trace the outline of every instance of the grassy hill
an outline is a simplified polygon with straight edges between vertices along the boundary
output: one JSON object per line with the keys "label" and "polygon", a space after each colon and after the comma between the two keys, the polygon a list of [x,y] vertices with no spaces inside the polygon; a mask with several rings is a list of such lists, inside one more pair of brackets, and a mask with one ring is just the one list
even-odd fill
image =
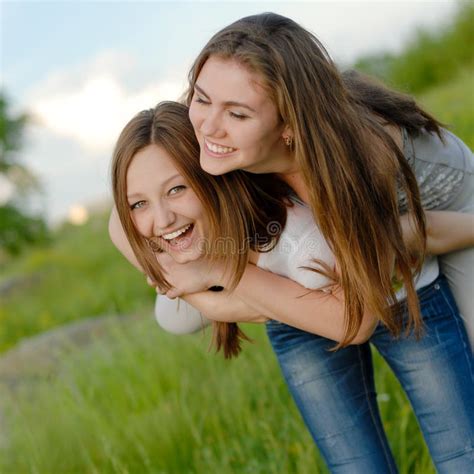
{"label": "grassy hill", "polygon": [[429,90],[455,80],[465,68],[474,68],[474,27],[474,5],[472,1],[460,0],[458,4],[458,9],[455,15],[436,28],[426,29],[418,29],[405,45],[403,51],[397,54],[384,53],[366,56],[359,59],[354,67],[378,77],[395,88],[414,94],[421,94]]}

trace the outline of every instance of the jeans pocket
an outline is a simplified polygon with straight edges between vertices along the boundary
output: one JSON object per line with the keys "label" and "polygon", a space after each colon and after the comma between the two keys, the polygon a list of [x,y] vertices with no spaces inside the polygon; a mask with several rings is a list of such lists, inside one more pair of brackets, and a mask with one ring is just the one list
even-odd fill
{"label": "jeans pocket", "polygon": [[419,295],[420,307],[424,320],[440,317],[454,317],[460,314],[459,313],[457,306],[446,279],[444,275],[440,275],[437,279],[428,286],[419,291]]}

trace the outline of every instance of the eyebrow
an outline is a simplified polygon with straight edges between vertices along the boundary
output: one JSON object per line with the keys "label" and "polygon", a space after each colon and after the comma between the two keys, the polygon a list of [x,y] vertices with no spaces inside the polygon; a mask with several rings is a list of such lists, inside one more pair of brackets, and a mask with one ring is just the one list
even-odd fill
{"label": "eyebrow", "polygon": [[[227,102],[223,102],[224,106],[234,106],[246,108],[252,112],[256,112],[253,108],[246,104],[241,102],[235,101],[225,101]],[[196,91],[204,96],[209,100],[211,100],[209,96],[201,87],[196,84],[195,83],[194,87]]]}
{"label": "eyebrow", "polygon": [[[172,176],[165,180],[162,184],[162,189],[164,186],[165,188],[167,184],[178,177],[182,177],[180,173],[176,173],[176,174]],[[142,196],[142,193],[138,193],[127,194],[127,200],[132,200],[138,198]]]}

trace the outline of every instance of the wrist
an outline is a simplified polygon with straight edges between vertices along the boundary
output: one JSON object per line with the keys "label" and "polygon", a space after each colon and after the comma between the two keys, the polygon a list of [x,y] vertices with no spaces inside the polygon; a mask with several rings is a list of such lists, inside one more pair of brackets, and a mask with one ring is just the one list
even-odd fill
{"label": "wrist", "polygon": [[208,289],[214,288],[212,291],[222,291],[222,289],[229,287],[229,280],[226,274],[226,267],[224,262],[219,261],[211,264],[206,280],[206,284]]}

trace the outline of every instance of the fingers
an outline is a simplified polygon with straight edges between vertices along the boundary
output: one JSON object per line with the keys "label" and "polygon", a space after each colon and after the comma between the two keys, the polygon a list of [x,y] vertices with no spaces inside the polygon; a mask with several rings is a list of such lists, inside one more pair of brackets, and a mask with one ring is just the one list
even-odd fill
{"label": "fingers", "polygon": [[181,296],[183,294],[182,291],[181,291],[176,288],[171,288],[166,292],[166,296],[170,299],[174,299]]}
{"label": "fingers", "polygon": [[147,283],[151,286],[155,288],[156,293],[161,295],[165,295],[170,299],[174,299],[182,295],[181,291],[175,288],[166,288],[162,286],[159,285],[149,277],[147,277]]}

